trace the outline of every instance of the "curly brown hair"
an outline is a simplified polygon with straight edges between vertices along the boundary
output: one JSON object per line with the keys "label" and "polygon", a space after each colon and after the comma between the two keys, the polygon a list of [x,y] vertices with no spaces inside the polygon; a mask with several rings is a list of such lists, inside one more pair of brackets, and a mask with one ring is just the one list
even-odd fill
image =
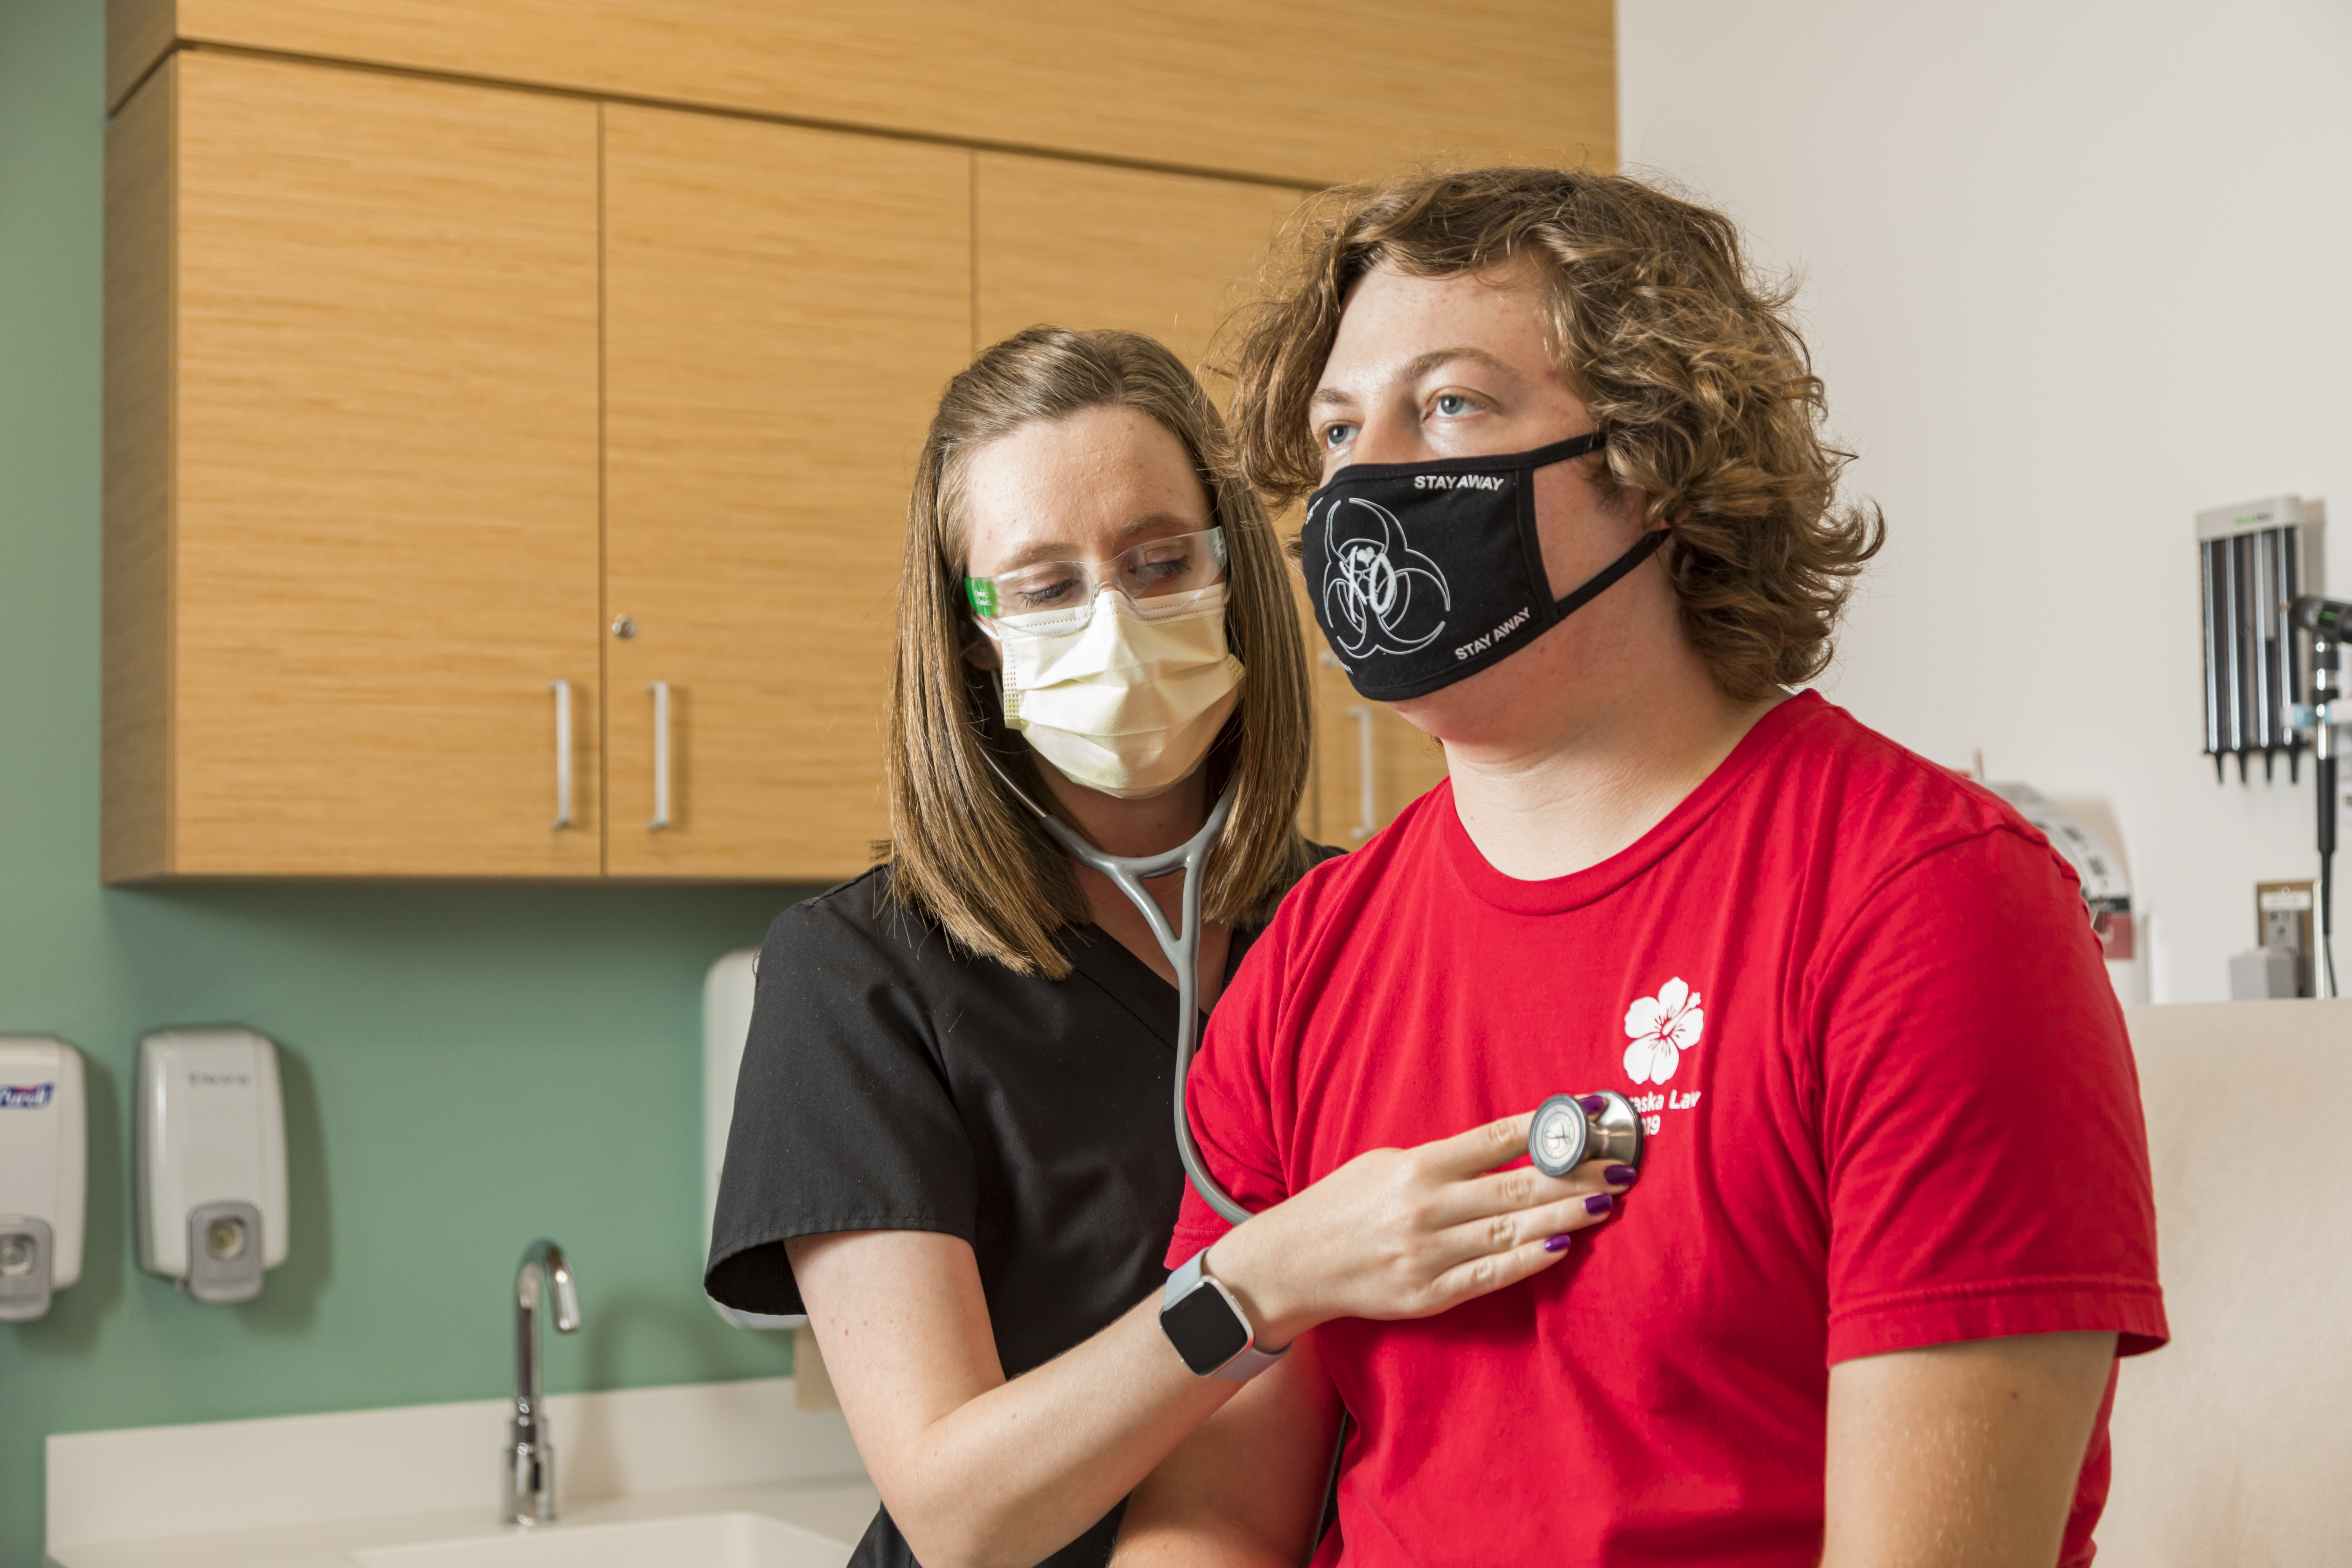
{"label": "curly brown hair", "polygon": [[1638,180],[1591,172],[1507,167],[1434,174],[1328,191],[1295,218],[1258,300],[1231,324],[1236,452],[1246,477],[1277,504],[1297,500],[1320,483],[1320,454],[1310,434],[1309,406],[1354,282],[1382,264],[1416,278],[1490,272],[1532,263],[1549,276],[1550,324],[1560,365],[1603,433],[1611,481],[1643,497],[1644,526],[1668,526],[1674,541],[1664,558],[1687,637],[1727,696],[1744,702],[1817,677],[1832,659],[1832,632],[1859,571],[1884,543],[1884,518],[1874,504],[1838,505],[1837,479],[1852,455],[1824,441],[1825,395],[1789,312],[1796,284],[1758,274],[1730,218]]}

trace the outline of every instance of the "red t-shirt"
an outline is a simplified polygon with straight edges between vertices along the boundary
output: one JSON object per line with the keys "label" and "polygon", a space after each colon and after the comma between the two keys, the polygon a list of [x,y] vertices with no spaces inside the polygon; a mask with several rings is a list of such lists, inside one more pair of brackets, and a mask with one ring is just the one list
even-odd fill
{"label": "red t-shirt", "polygon": [[[2071,870],[2006,805],[1804,694],[1772,710],[1692,795],[1635,844],[1591,869],[1539,882],[1508,879],[1481,858],[1441,785],[1359,851],[1319,866],[1289,896],[1223,997],[1189,1083],[1192,1122],[1211,1169],[1244,1205],[1261,1210],[1370,1148],[1411,1146],[1536,1106],[1551,1093],[1615,1089],[1635,1098],[1649,1131],[1639,1180],[1610,1221],[1580,1233],[1565,1261],[1520,1284],[1419,1321],[1335,1321],[1318,1331],[1338,1392],[1355,1421],[1321,1563],[1817,1564],[1822,1543],[1827,1368],[1848,1358],[1971,1339],[2063,1331],[2118,1331],[2122,1354],[2164,1342],[2150,1183],[2136,1076],[2122,1019]],[[2084,1563],[2109,1474],[2104,1411],[2079,1485],[2061,1563]],[[1190,1190],[1168,1261],[1187,1258],[1227,1228]]]}

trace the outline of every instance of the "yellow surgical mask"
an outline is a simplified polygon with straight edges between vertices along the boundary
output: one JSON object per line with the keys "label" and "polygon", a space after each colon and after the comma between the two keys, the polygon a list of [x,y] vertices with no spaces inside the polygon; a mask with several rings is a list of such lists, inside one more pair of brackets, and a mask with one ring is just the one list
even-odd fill
{"label": "yellow surgical mask", "polygon": [[1190,592],[1150,597],[1140,605],[1108,584],[1084,606],[997,617],[980,626],[1000,648],[1003,702],[1006,723],[1072,781],[1120,798],[1144,798],[1171,788],[1196,770],[1234,708],[1245,670],[1228,649],[1225,636],[1226,584]]}

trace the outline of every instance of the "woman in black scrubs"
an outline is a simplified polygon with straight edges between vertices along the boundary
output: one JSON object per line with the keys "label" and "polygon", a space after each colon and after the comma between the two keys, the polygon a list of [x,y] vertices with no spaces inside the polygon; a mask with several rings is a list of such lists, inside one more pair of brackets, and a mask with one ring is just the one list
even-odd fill
{"label": "woman in black scrubs", "polygon": [[[1279,545],[1255,497],[1233,476],[1222,421],[1190,374],[1161,345],[1135,334],[1035,329],[994,346],[949,385],[920,456],[910,509],[890,720],[891,858],[866,875],[786,910],[766,939],[706,1279],[715,1299],[752,1311],[808,1313],[866,1468],[886,1501],[853,1560],[859,1566],[1103,1563],[1127,1492],[1242,1384],[1191,1372],[1155,1320],[1183,1176],[1170,1129],[1176,976],[1141,916],[1106,879],[1063,856],[1036,821],[1034,801],[1113,855],[1151,855],[1185,842],[1229,787],[1236,802],[1206,874],[1199,986],[1208,1007],[1284,893],[1323,856],[1295,830],[1309,747],[1307,671]],[[1490,1174],[1525,1149],[1524,1115],[1414,1151],[1372,1151],[1219,1242],[1203,1264],[1268,1340],[1338,1316],[1419,1317],[1534,1273],[1607,1206],[1597,1165],[1557,1181],[1524,1168]],[[1267,1375],[1319,1379],[1309,1336]],[[1305,1498],[1329,1450],[1297,1456]],[[1181,876],[1150,885],[1175,920]]]}

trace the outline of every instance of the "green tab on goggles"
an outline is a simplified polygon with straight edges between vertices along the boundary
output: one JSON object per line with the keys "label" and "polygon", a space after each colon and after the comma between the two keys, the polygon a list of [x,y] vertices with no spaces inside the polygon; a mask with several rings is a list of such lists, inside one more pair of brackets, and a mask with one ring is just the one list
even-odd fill
{"label": "green tab on goggles", "polygon": [[975,615],[989,619],[1088,606],[1105,586],[1115,586],[1137,603],[1213,586],[1226,578],[1227,554],[1222,528],[1151,540],[1125,551],[1109,563],[1066,561],[1038,563],[987,577],[964,578],[967,600]]}

